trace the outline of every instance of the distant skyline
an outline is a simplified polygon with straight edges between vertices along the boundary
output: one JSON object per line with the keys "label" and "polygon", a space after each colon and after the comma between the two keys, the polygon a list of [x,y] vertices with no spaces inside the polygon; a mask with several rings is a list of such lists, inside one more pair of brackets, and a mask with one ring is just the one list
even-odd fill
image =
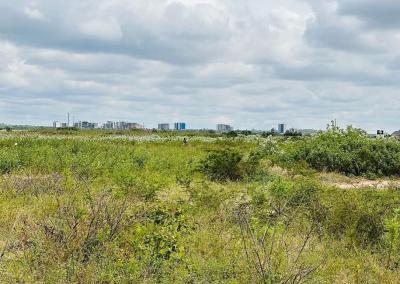
{"label": "distant skyline", "polygon": [[44,0],[0,0],[0,123],[40,125],[51,125],[54,120],[66,120],[66,112],[74,113],[75,119],[102,122],[109,120],[138,122],[156,128],[160,122],[186,121],[189,128],[213,128],[220,123],[229,124],[241,129],[268,129],[284,122],[288,127],[322,129],[335,117],[341,127],[351,124],[372,133],[381,128],[389,132],[400,130],[400,16],[400,1],[386,0],[246,0],[74,0],[66,1]]}

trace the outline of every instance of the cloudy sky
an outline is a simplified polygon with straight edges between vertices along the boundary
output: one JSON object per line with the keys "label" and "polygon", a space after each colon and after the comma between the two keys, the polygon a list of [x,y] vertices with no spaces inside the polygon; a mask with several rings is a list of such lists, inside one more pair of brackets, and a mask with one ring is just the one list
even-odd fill
{"label": "cloudy sky", "polygon": [[382,128],[390,131],[400,129],[400,2],[395,0],[124,0],[0,0],[0,122],[51,125],[53,120],[66,120],[66,113],[71,112],[76,119],[103,122],[107,120],[125,120],[144,123],[146,127],[155,127],[158,122],[186,121],[191,128],[214,128],[216,123],[229,123],[238,128],[257,129],[269,129],[284,121],[289,127],[304,128],[322,128],[335,117],[341,125],[351,124],[372,131]]}

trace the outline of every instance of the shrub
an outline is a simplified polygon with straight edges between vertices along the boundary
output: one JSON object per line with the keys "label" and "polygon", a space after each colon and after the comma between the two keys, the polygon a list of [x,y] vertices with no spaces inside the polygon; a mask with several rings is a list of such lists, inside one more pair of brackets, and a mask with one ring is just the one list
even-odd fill
{"label": "shrub", "polygon": [[244,175],[249,178],[259,176],[265,177],[266,175],[265,170],[264,172],[260,166],[260,163],[263,157],[261,153],[258,151],[253,151],[244,159],[242,161],[241,167]]}
{"label": "shrub", "polygon": [[267,131],[262,133],[262,137],[266,138],[271,136],[275,136],[280,135],[273,129],[269,131]]}
{"label": "shrub", "polygon": [[384,226],[381,218],[378,214],[374,213],[367,212],[363,212],[359,217],[355,225],[355,229],[353,234],[353,238],[358,245],[362,247],[366,247],[369,245],[373,245],[378,243],[381,239],[383,235],[384,231]]}
{"label": "shrub", "polygon": [[205,159],[200,162],[199,170],[204,174],[214,181],[223,181],[232,180],[230,181],[238,180],[242,178],[242,174],[239,165],[242,159],[242,155],[236,151],[232,149],[228,148],[223,148],[225,149],[211,151]]}
{"label": "shrub", "polygon": [[46,279],[42,282],[71,283],[79,283],[83,274],[88,272],[94,267],[101,269],[106,260],[114,257],[120,258],[118,250],[112,250],[122,232],[132,225],[134,218],[127,218],[127,199],[119,197],[110,190],[103,190],[95,192],[87,187],[87,192],[83,197],[76,194],[84,188],[78,188],[65,196],[57,196],[55,204],[48,207],[46,216],[37,216],[31,221],[24,221],[19,224],[18,234],[21,242],[26,239],[27,245],[22,248],[25,256],[24,260],[36,277]]}
{"label": "shrub", "polygon": [[393,218],[387,218],[384,222],[385,233],[384,236],[384,242],[387,248],[387,265],[392,268],[398,268],[400,264],[400,209],[395,209]]}
{"label": "shrub", "polygon": [[226,136],[229,138],[234,138],[238,136],[237,132],[235,131],[230,131],[226,133]]}
{"label": "shrub", "polygon": [[350,127],[346,130],[336,131],[331,130],[301,141],[295,149],[287,156],[298,162],[304,161],[311,167],[322,172],[323,170],[358,176],[364,175],[369,176],[391,176],[400,174],[400,143],[395,140],[370,139],[364,133]]}
{"label": "shrub", "polygon": [[285,138],[286,137],[298,137],[302,136],[302,133],[299,131],[292,129],[288,130],[284,133]]}
{"label": "shrub", "polygon": [[307,184],[300,186],[293,182],[277,177],[266,189],[256,189],[252,196],[250,204],[241,204],[234,212],[237,217],[245,257],[252,272],[258,281],[251,281],[257,283],[298,283],[307,282],[307,278],[323,264],[324,252],[320,251],[317,245],[319,235],[317,223],[308,221],[308,213],[305,207],[310,203],[314,196],[315,188]]}
{"label": "shrub", "polygon": [[165,277],[165,272],[185,261],[185,248],[184,237],[190,234],[191,228],[188,224],[188,217],[185,213],[185,208],[181,207],[157,205],[155,207],[145,211],[144,215],[146,218],[139,224],[135,227],[134,232],[130,240],[130,244],[137,255],[135,259],[146,273],[153,278],[157,279],[156,283],[163,283],[162,278]]}
{"label": "shrub", "polygon": [[1,151],[0,152],[0,174],[6,174],[10,173],[13,169],[17,168],[20,164],[20,159],[19,161],[18,153],[14,151],[11,151],[6,149]]}

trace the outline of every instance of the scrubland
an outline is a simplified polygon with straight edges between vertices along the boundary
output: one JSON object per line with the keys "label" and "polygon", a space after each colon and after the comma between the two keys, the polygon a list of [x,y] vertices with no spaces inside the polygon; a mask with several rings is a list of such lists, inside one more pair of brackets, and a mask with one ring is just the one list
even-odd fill
{"label": "scrubland", "polygon": [[[349,128],[345,130],[334,129],[309,137],[272,137],[194,133],[118,133],[100,131],[38,131],[0,133],[0,283],[398,283],[400,278],[400,189],[398,185],[400,170],[400,142],[393,139],[370,139],[358,130]],[[337,186],[341,184],[351,184],[356,181],[360,186]],[[386,185],[372,186],[359,180]],[[189,138],[187,146],[182,142],[184,135]]]}

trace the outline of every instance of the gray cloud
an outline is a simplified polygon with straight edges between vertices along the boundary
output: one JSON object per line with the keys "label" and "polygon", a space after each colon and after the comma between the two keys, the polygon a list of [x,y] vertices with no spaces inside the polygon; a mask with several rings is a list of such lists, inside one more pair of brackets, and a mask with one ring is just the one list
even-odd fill
{"label": "gray cloud", "polygon": [[391,0],[380,0],[379,2],[372,0],[357,0],[349,1],[339,0],[338,3],[338,11],[340,14],[357,17],[370,27],[374,29],[388,29],[393,30],[400,29],[400,20],[399,16],[400,12],[400,2]]}
{"label": "gray cloud", "polygon": [[51,124],[51,120],[62,120],[67,112],[73,113],[76,118],[99,121],[112,120],[133,120],[154,128],[158,122],[184,120],[193,128],[213,127],[218,122],[232,123],[235,127],[269,129],[282,121],[293,127],[306,128],[323,128],[328,121],[336,117],[343,125],[351,123],[372,131],[376,128],[398,129],[399,86],[400,30],[397,14],[400,6],[393,1],[374,2],[365,0],[302,0],[263,1],[199,0],[111,0],[72,0],[68,1],[32,0],[0,1],[0,121],[15,123]]}

